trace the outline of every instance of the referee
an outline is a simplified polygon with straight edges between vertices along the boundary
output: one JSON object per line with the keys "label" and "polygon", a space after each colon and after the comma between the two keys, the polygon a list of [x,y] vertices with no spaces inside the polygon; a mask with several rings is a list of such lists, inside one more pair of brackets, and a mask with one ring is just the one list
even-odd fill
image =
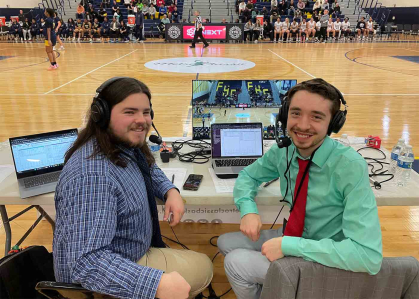
{"label": "referee", "polygon": [[196,17],[195,22],[195,32],[193,41],[191,46],[189,47],[191,48],[195,48],[195,45],[199,37],[204,44],[204,48],[208,47],[209,45],[203,36],[202,17],[201,19],[200,13],[199,11],[195,11],[195,13],[194,13]]}

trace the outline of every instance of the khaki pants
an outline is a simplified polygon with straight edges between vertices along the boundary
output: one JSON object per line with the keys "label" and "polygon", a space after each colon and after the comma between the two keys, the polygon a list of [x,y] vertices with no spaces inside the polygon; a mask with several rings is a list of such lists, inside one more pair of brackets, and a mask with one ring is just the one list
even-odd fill
{"label": "khaki pants", "polygon": [[161,270],[167,273],[176,271],[186,280],[191,287],[189,298],[193,298],[204,290],[208,286],[212,279],[213,275],[213,266],[211,260],[204,254],[203,254],[189,250],[181,250],[166,248],[150,248],[148,252],[137,262],[137,264]]}

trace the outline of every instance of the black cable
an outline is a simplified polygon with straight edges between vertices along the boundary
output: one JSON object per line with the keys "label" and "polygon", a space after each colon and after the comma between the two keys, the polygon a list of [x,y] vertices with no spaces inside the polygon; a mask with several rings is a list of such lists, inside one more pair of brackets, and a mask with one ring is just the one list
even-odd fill
{"label": "black cable", "polygon": [[283,209],[285,205],[283,205],[278,214],[274,222],[270,228],[271,230],[273,228],[277,220]]}
{"label": "black cable", "polygon": [[[384,166],[390,164],[390,163],[382,161],[387,159],[386,155],[381,149],[370,147],[363,147],[357,150],[357,152],[367,161],[367,165],[372,167],[371,168],[371,173],[368,174],[370,178],[381,176],[386,176],[391,178],[389,178],[381,181],[377,181],[377,185],[370,186],[376,189],[380,189],[381,188],[381,184],[389,181],[393,179],[395,174],[385,173],[389,171],[387,170],[383,170]],[[365,149],[373,149],[371,150],[379,151],[382,155],[383,156],[379,158],[365,157],[360,153],[360,151]],[[377,167],[373,164],[378,164],[382,167],[378,169],[374,169]]]}
{"label": "black cable", "polygon": [[[172,143],[173,153],[179,157],[179,161],[183,162],[199,164],[204,164],[210,161],[211,155],[210,149],[212,145],[208,142],[203,140],[182,140],[180,141],[176,141]],[[188,146],[199,150],[192,151],[187,153],[181,153],[179,152],[185,144]]]}
{"label": "black cable", "polygon": [[188,249],[189,250],[185,245],[177,241],[163,235],[162,236],[162,237],[175,243],[181,246],[185,249]]}
{"label": "black cable", "polygon": [[210,239],[210,244],[215,247],[219,247],[218,246],[212,243],[212,241],[214,238],[218,238],[220,236],[215,236]]}

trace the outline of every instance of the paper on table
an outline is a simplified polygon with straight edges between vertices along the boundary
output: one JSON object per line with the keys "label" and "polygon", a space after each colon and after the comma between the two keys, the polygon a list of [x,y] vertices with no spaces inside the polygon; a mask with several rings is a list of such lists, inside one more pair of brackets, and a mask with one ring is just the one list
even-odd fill
{"label": "paper on table", "polygon": [[221,179],[217,177],[213,169],[212,168],[208,168],[209,172],[214,183],[215,187],[217,193],[232,193],[233,191],[236,180],[235,178],[233,179]]}
{"label": "paper on table", "polygon": [[187,173],[187,169],[185,168],[161,168],[161,169],[165,174],[170,181],[172,180],[172,176],[175,175],[174,180],[174,184],[180,191],[182,188],[183,184],[185,180],[185,177]]}
{"label": "paper on table", "polygon": [[13,165],[0,165],[0,183],[5,179],[11,174],[15,171],[15,169]]}
{"label": "paper on table", "polygon": [[348,139],[351,145],[360,144],[365,144],[365,139],[364,137],[360,137],[348,136]]}

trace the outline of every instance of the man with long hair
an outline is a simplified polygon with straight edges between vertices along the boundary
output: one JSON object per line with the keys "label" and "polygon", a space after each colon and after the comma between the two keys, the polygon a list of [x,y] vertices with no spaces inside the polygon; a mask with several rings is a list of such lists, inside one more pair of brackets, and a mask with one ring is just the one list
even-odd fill
{"label": "man with long hair", "polygon": [[65,156],[65,164],[56,189],[55,200],[57,215],[53,244],[55,276],[58,282],[77,283],[88,289],[120,298],[186,298],[197,295],[210,283],[213,274],[211,261],[206,255],[191,251],[165,248],[160,231],[155,196],[165,201],[164,220],[169,220],[172,227],[179,223],[184,213],[184,204],[179,192],[156,164],[153,156],[146,143],[146,138],[152,124],[153,114],[150,91],[144,83],[132,78],[121,77],[110,79],[99,87],[87,116],[87,124]]}

